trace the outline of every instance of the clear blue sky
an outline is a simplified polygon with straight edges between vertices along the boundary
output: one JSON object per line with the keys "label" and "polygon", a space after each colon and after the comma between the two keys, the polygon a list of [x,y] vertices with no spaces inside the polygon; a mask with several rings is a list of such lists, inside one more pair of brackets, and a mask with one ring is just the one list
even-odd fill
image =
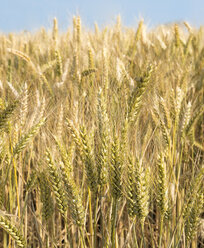
{"label": "clear blue sky", "polygon": [[0,31],[9,32],[25,30],[30,30],[28,31],[36,30],[43,26],[50,28],[52,24],[52,20],[55,15],[58,19],[60,29],[65,30],[71,22],[72,16],[78,14],[82,17],[82,22],[85,26],[92,27],[95,21],[101,26],[114,22],[116,16],[120,13],[124,24],[130,26],[136,26],[139,17],[143,17],[146,23],[152,27],[160,23],[167,23],[175,21],[181,21],[186,20],[190,23],[197,26],[204,24],[204,0],[137,0],[69,0],[0,0]]}

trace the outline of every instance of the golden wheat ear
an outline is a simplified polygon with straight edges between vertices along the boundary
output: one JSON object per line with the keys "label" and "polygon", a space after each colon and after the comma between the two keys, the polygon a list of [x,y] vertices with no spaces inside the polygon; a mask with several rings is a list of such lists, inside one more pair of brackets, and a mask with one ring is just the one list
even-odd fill
{"label": "golden wheat ear", "polygon": [[180,37],[179,27],[177,23],[176,25],[175,23],[174,28],[175,42],[175,46],[178,48],[179,47],[181,42]]}
{"label": "golden wheat ear", "polygon": [[55,46],[58,38],[58,22],[56,16],[53,20],[53,26],[52,35],[53,41],[55,42]]}

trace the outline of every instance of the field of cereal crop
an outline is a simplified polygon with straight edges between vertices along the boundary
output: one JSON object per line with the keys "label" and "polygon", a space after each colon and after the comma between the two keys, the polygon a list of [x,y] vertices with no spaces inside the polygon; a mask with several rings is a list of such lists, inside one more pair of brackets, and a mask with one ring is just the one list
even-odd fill
{"label": "field of cereal crop", "polygon": [[54,19],[52,32],[43,28],[35,33],[24,32],[16,34],[0,34],[0,247],[5,248],[23,247],[34,248],[58,247],[89,248],[143,248],[188,248],[204,247],[204,92],[204,27],[196,29],[185,23],[162,25],[147,31],[145,23],[141,20],[136,29],[123,26],[119,16],[115,25],[99,29],[96,23],[93,32],[84,27],[79,16],[73,18],[73,26],[63,33],[59,31],[57,19]]}

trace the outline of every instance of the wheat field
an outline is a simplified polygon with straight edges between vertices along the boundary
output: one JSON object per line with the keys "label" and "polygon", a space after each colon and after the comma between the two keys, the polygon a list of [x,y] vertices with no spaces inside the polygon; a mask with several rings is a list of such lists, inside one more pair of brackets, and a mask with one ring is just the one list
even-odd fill
{"label": "wheat field", "polygon": [[49,31],[43,28],[36,33],[24,32],[20,33],[0,34],[0,220],[0,247],[43,248],[67,247],[76,248],[126,248],[188,248],[204,247],[204,92],[204,27],[194,28],[187,23],[161,25],[151,30],[148,30],[142,19],[135,29],[123,26],[119,15],[115,24],[100,29],[95,23],[95,30],[90,30],[82,25],[80,17],[76,15],[73,19],[73,25],[65,32],[59,32],[57,18],[53,22],[53,28]]}

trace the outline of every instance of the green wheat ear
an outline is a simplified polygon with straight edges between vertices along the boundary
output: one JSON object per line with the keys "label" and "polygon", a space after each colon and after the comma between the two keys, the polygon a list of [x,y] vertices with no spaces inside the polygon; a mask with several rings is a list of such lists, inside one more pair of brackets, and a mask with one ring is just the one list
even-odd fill
{"label": "green wheat ear", "polygon": [[30,128],[31,129],[27,132],[29,133],[24,134],[19,141],[14,147],[13,151],[13,155],[19,154],[26,146],[38,131],[40,128],[45,122],[46,118],[44,118],[37,123],[37,124]]}
{"label": "green wheat ear", "polygon": [[168,129],[170,129],[172,125],[172,122],[170,116],[170,112],[166,105],[166,101],[161,97],[160,98],[159,105],[161,109],[161,111],[164,117],[164,121],[165,125]]}
{"label": "green wheat ear", "polygon": [[195,201],[193,206],[190,210],[188,215],[185,216],[185,233],[187,242],[190,242],[194,237],[198,228],[199,223],[200,219],[200,215],[202,212],[204,202],[204,198],[203,189],[200,189],[198,193],[197,199]]}
{"label": "green wheat ear", "polygon": [[157,161],[157,169],[158,171],[156,183],[157,185],[157,203],[159,207],[162,217],[162,218],[167,214],[168,208],[168,195],[167,182],[167,178],[166,165],[164,161],[164,156],[161,152]]}
{"label": "green wheat ear", "polygon": [[17,106],[18,106],[19,102],[17,99],[16,101],[15,101],[6,107],[0,114],[0,130],[5,127],[6,124],[9,119],[12,115]]}
{"label": "green wheat ear", "polygon": [[77,226],[82,227],[84,224],[85,212],[84,208],[82,204],[82,199],[80,195],[80,191],[75,182],[68,168],[64,167],[59,168],[61,169],[62,178],[64,183],[65,189],[65,194],[67,201],[69,210],[70,210],[72,218]]}
{"label": "green wheat ear", "polygon": [[150,78],[153,70],[153,66],[150,65],[140,81],[135,89],[133,89],[132,93],[129,99],[128,110],[128,114],[127,114],[129,123],[130,122],[134,122],[138,115],[141,108],[143,102],[142,99],[145,92],[150,82]]}
{"label": "green wheat ear", "polygon": [[47,221],[51,218],[54,212],[54,205],[53,200],[51,196],[51,192],[48,182],[47,184],[47,180],[46,173],[43,172],[39,174],[38,179],[40,190],[40,195],[41,201],[43,204],[42,210],[42,214],[43,218]]}
{"label": "green wheat ear", "polygon": [[8,59],[8,65],[7,76],[7,80],[8,82],[12,82],[12,63],[11,59]]}
{"label": "green wheat ear", "polygon": [[0,216],[0,227],[2,227],[6,233],[8,233],[15,241],[18,247],[23,248],[27,247],[26,246],[25,238],[20,234],[19,229],[12,224],[11,223],[9,220],[2,216]]}
{"label": "green wheat ear", "polygon": [[136,216],[135,205],[136,207],[135,191],[135,187],[134,189],[135,183],[135,178],[134,176],[135,170],[133,162],[133,159],[129,157],[129,159],[127,169],[127,178],[126,191],[127,207],[129,216],[132,218]]}
{"label": "green wheat ear", "polygon": [[0,182],[1,180],[0,185],[0,207],[1,209],[4,204],[5,198],[5,192],[4,187],[5,187],[2,181],[2,177],[0,177]]}
{"label": "green wheat ear", "polygon": [[166,147],[170,146],[171,142],[171,138],[169,130],[165,124],[160,114],[159,110],[157,106],[155,106],[152,113],[152,116],[154,120],[159,121],[159,125],[162,135],[163,139],[165,143],[165,146],[168,146]]}
{"label": "green wheat ear", "polygon": [[141,161],[139,161],[136,157],[135,168],[135,190],[135,206],[136,214],[142,224],[144,224],[145,219],[149,212],[149,183],[147,169],[145,173],[145,171],[142,165]]}
{"label": "green wheat ear", "polygon": [[96,170],[94,161],[91,149],[87,135],[85,127],[81,127],[80,130],[80,135],[82,147],[82,154],[83,162],[85,166],[85,168],[87,179],[90,189],[94,192],[96,192],[97,188],[97,183]]}
{"label": "green wheat ear", "polygon": [[74,123],[70,120],[67,119],[66,123],[73,139],[80,154],[82,161],[83,159],[83,146],[79,131],[78,131],[74,125]]}
{"label": "green wheat ear", "polygon": [[37,174],[35,171],[31,173],[26,185],[25,190],[28,192],[30,192],[36,184],[37,178]]}
{"label": "green wheat ear", "polygon": [[201,106],[194,114],[190,120],[189,121],[184,130],[185,134],[188,136],[192,130],[194,126],[198,120],[202,115],[204,111],[204,106]]}
{"label": "green wheat ear", "polygon": [[61,178],[54,163],[50,152],[47,149],[46,156],[47,164],[49,171],[50,182],[53,190],[53,192],[57,202],[57,206],[60,212],[64,218],[67,217],[65,216],[67,207],[66,206],[66,202],[65,195],[63,187],[61,180]]}
{"label": "green wheat ear", "polygon": [[204,174],[204,168],[201,168],[199,172],[195,178],[192,182],[189,189],[186,197],[186,201],[184,205],[184,208],[183,215],[185,219],[185,216],[189,216],[189,214],[194,205],[194,204],[196,200],[197,195],[200,189],[201,187],[202,189]]}
{"label": "green wheat ear", "polygon": [[121,197],[122,189],[122,167],[120,155],[119,150],[119,142],[117,138],[115,136],[113,141],[111,151],[110,170],[110,185],[112,196],[113,198],[117,200],[118,199]]}
{"label": "green wheat ear", "polygon": [[97,71],[97,69],[95,68],[91,68],[84,70],[81,74],[82,79],[84,77],[86,77],[93,74],[93,73]]}
{"label": "green wheat ear", "polygon": [[110,140],[109,135],[109,121],[107,113],[107,104],[101,89],[100,88],[98,95],[98,104],[97,108],[98,116],[98,123],[99,143],[99,148],[97,159],[97,163],[98,181],[99,185],[104,185],[107,181],[108,160],[109,140]]}
{"label": "green wheat ear", "polygon": [[71,163],[69,154],[67,152],[65,147],[64,146],[57,137],[54,137],[56,145],[58,149],[63,163],[67,170],[71,173],[73,170],[72,165]]}

